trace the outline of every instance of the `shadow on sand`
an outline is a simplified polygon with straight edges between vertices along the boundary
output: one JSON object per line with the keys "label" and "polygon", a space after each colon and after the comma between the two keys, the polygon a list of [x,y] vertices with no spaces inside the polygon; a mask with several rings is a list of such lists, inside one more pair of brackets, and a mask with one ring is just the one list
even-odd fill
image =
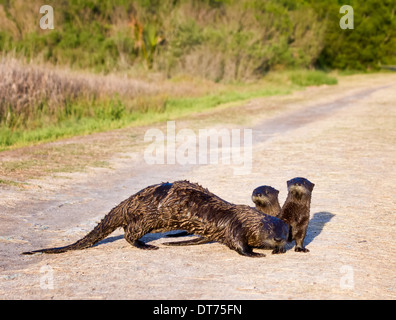
{"label": "shadow on sand", "polygon": [[322,212],[318,212],[314,214],[312,219],[309,222],[307,233],[305,238],[304,245],[307,245],[311,243],[322,231],[324,227],[335,215],[335,214],[328,212],[324,211]]}

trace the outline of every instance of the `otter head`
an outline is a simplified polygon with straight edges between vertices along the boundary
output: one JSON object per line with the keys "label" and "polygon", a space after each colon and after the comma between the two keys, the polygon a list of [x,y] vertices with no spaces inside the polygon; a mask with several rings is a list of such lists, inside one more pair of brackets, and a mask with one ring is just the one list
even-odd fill
{"label": "otter head", "polygon": [[288,236],[289,232],[289,226],[280,219],[275,217],[271,217],[270,222],[267,217],[262,220],[263,226],[262,231],[261,238],[266,245],[275,248],[281,248],[283,249],[287,241]]}
{"label": "otter head", "polygon": [[263,208],[267,207],[271,207],[275,205],[279,205],[278,197],[279,191],[275,189],[270,186],[264,186],[266,185],[258,187],[252,191],[252,200],[256,205],[258,207]]}
{"label": "otter head", "polygon": [[308,197],[310,197],[314,187],[313,183],[306,179],[301,177],[297,177],[288,181],[287,182],[288,191],[291,196],[298,200],[302,200]]}

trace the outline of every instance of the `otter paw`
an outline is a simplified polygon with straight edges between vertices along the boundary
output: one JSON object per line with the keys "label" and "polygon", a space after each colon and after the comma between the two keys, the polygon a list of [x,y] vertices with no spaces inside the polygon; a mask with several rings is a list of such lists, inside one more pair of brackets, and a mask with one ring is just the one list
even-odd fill
{"label": "otter paw", "polygon": [[295,252],[301,252],[305,253],[309,252],[309,249],[304,248],[300,247],[295,247]]}
{"label": "otter paw", "polygon": [[259,258],[257,257],[265,257],[266,255],[262,253],[250,252],[248,253],[242,254],[249,257]]}
{"label": "otter paw", "polygon": [[275,248],[272,252],[272,254],[278,254],[285,253],[286,251],[284,247],[278,247],[280,248]]}
{"label": "otter paw", "polygon": [[155,250],[159,249],[159,247],[152,245],[145,244],[145,243],[139,240],[138,240],[134,242],[134,246],[140,249],[147,250]]}

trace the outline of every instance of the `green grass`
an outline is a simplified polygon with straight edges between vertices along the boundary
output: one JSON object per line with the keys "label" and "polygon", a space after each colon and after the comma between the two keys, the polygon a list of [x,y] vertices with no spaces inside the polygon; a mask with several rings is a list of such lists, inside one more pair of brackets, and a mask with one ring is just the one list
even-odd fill
{"label": "green grass", "polygon": [[33,118],[20,126],[8,127],[3,123],[0,127],[0,151],[2,150],[45,142],[53,141],[58,139],[133,126],[148,125],[169,120],[174,120],[192,114],[215,108],[225,108],[236,103],[242,103],[247,100],[256,98],[290,93],[294,90],[310,85],[331,84],[336,84],[338,80],[320,71],[312,71],[298,70],[281,72],[271,75],[265,80],[249,84],[240,83],[224,85],[214,88],[211,93],[196,97],[184,97],[144,96],[132,100],[116,96],[115,98],[96,101],[82,100],[68,103],[66,107],[59,108],[55,114],[46,114],[42,112],[33,112]]}
{"label": "green grass", "polygon": [[298,70],[296,71],[292,71],[290,74],[290,79],[293,84],[300,86],[310,86],[326,84],[327,85],[333,85],[338,83],[337,79],[334,77],[330,76],[326,73],[322,71],[314,70],[315,71],[307,70]]}
{"label": "green grass", "polygon": [[286,94],[290,92],[290,89],[262,89],[257,91],[238,92],[234,91],[208,95],[196,98],[174,98],[168,99],[160,112],[154,110],[128,112],[124,109],[115,116],[110,107],[107,109],[97,109],[100,116],[96,115],[91,117],[87,116],[75,116],[75,113],[79,114],[79,112],[71,112],[71,116],[51,124],[44,125],[33,128],[17,128],[13,129],[5,127],[0,127],[0,150],[4,150],[12,147],[19,147],[42,142],[54,141],[58,139],[127,127],[131,126],[146,125],[179,118],[194,113],[200,112],[227,104],[231,102],[241,102],[252,98],[280,94]]}

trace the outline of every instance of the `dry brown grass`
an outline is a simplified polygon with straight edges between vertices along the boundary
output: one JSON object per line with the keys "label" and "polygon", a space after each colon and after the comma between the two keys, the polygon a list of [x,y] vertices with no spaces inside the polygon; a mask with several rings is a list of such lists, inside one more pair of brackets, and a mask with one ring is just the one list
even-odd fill
{"label": "dry brown grass", "polygon": [[[151,123],[179,113],[179,108],[184,112],[190,112],[191,101],[187,101],[187,108],[182,102],[186,99],[205,98],[207,94],[217,93],[226,90],[233,92],[234,88],[207,80],[181,77],[169,80],[158,74],[153,73],[140,77],[126,70],[122,72],[104,75],[78,71],[73,71],[69,68],[62,68],[44,64],[36,65],[7,56],[0,57],[0,135],[0,150],[78,135],[124,127],[137,123]],[[202,100],[197,108],[206,108],[206,100]]]}
{"label": "dry brown grass", "polygon": [[40,112],[50,116],[56,115],[70,103],[80,100],[95,102],[102,99],[106,99],[115,95],[129,99],[133,99],[139,96],[155,95],[160,91],[160,87],[144,81],[113,75],[103,76],[84,73],[79,73],[47,67],[24,64],[15,59],[4,58],[0,59],[0,73],[2,77],[0,83],[0,122],[10,128],[22,126],[28,121],[33,119]]}
{"label": "dry brown grass", "polygon": [[65,104],[67,99],[73,100],[80,96],[85,88],[85,83],[56,74],[49,70],[31,66],[23,66],[15,60],[8,60],[2,59],[0,62],[0,72],[2,75],[2,80],[0,83],[0,116],[2,120],[8,126],[12,126],[11,121],[12,114],[18,114],[27,117],[33,112],[33,108],[42,107],[45,102],[50,108],[56,108]]}

